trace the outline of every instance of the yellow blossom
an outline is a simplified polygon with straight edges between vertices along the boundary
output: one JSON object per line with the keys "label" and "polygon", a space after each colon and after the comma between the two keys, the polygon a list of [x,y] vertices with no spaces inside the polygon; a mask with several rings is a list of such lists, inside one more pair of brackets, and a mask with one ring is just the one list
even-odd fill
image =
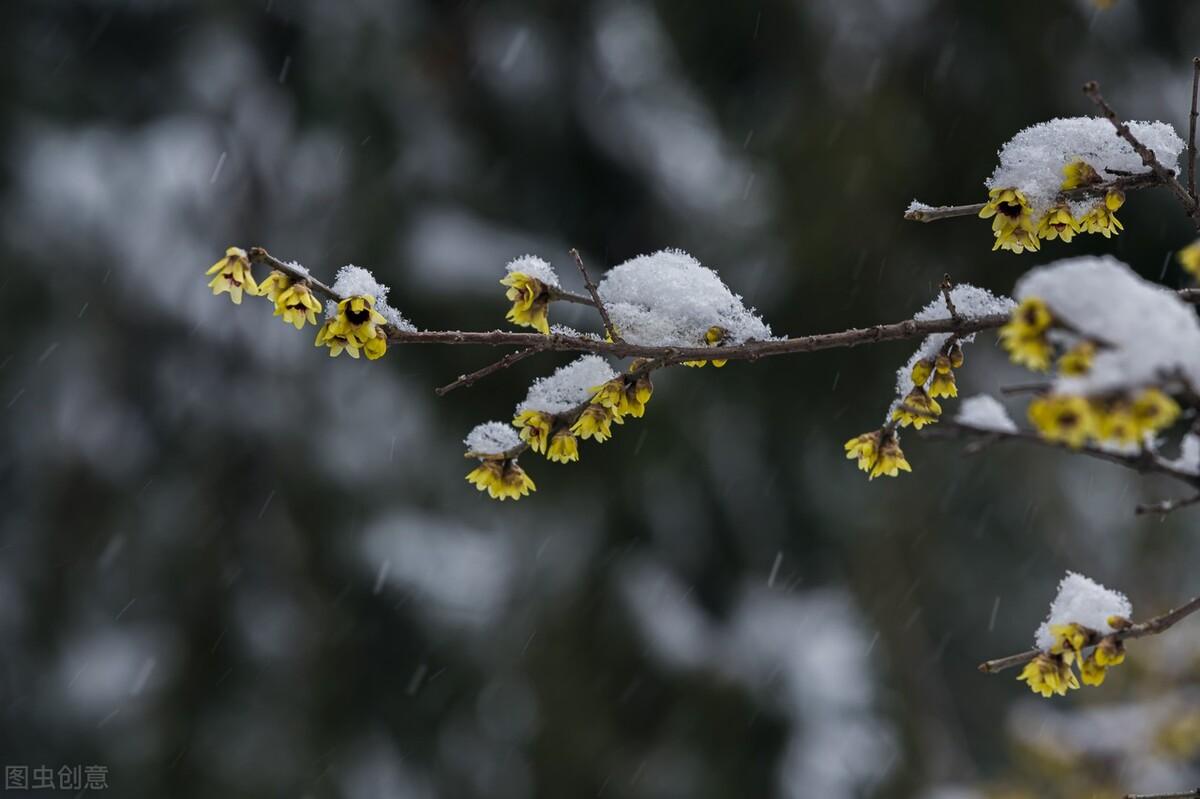
{"label": "yellow blossom", "polygon": [[[705,343],[709,346],[720,346],[728,337],[728,331],[719,326],[711,326],[705,333],[704,337]],[[682,365],[699,368],[706,366],[710,361],[704,360],[697,361],[685,361]],[[727,363],[727,359],[715,359],[710,362],[716,368],[721,368]]]}
{"label": "yellow blossom", "polygon": [[[321,305],[307,285],[303,283],[296,283],[276,293],[274,298],[275,304],[275,315],[283,317],[283,322],[293,324],[299,331],[306,322],[313,325],[317,324],[316,314],[321,310]],[[276,281],[269,290],[274,290],[274,286],[279,285]]]}
{"label": "yellow blossom", "polygon": [[625,386],[617,412],[621,416],[627,415],[636,418],[640,418],[644,415],[645,407],[653,392],[653,386],[648,374],[642,374]]}
{"label": "yellow blossom", "polygon": [[550,441],[546,456],[552,462],[565,463],[578,461],[579,457],[578,442],[577,438],[565,429],[554,434]]}
{"label": "yellow blossom", "polygon": [[616,377],[599,386],[595,386],[589,389],[592,393],[591,403],[597,404],[614,411],[620,407],[624,392],[625,385],[623,377]]}
{"label": "yellow blossom", "polygon": [[1083,660],[1080,666],[1080,674],[1083,684],[1093,686],[1098,686],[1103,683],[1106,675],[1106,667],[1099,663],[1094,652]]}
{"label": "yellow blossom", "polygon": [[353,358],[358,359],[361,346],[360,342],[352,335],[347,332],[343,332],[342,327],[336,319],[327,319],[318,330],[315,341],[315,346],[328,346],[330,357],[335,357],[345,351]]}
{"label": "yellow blossom", "polygon": [[1062,172],[1064,179],[1060,187],[1064,191],[1104,182],[1092,166],[1082,159],[1063,165]]}
{"label": "yellow blossom", "polygon": [[519,429],[520,438],[529,444],[530,449],[540,454],[545,454],[549,440],[554,418],[551,414],[536,410],[527,410],[519,413],[512,422],[513,426]]}
{"label": "yellow blossom", "polygon": [[995,240],[992,250],[1003,250],[1010,251],[1016,254],[1020,254],[1026,251],[1035,252],[1040,250],[1040,242],[1034,230],[1023,225],[1005,230],[996,233]]}
{"label": "yellow blossom", "polygon": [[281,293],[292,285],[292,281],[289,275],[279,270],[273,270],[259,285],[259,296],[265,296],[273,302],[276,301]]}
{"label": "yellow blossom", "polygon": [[1176,254],[1178,261],[1185,270],[1194,277],[1200,277],[1200,239],[1199,239],[1181,249]]}
{"label": "yellow blossom", "polygon": [[1062,355],[1058,361],[1059,372],[1064,375],[1075,376],[1085,375],[1090,371],[1096,350],[1095,344],[1085,340],[1077,344]]}
{"label": "yellow blossom", "polygon": [[1065,395],[1050,395],[1034,399],[1029,406],[1027,415],[1044,439],[1063,443],[1073,448],[1080,448],[1095,431],[1095,421],[1091,406],[1087,400],[1081,397]]}
{"label": "yellow blossom", "polygon": [[1043,371],[1049,368],[1052,352],[1052,348],[1045,334],[1053,322],[1050,311],[1043,301],[1035,297],[1028,297],[1015,309],[1009,321],[999,331],[1000,340],[1013,362],[1037,371]]}
{"label": "yellow blossom", "polygon": [[483,459],[479,465],[467,475],[466,479],[481,491],[486,490],[491,498],[503,501],[510,498],[516,500],[528,495],[532,491],[536,490],[535,484],[517,463],[515,459]]}
{"label": "yellow blossom", "polygon": [[1075,235],[1081,231],[1080,224],[1073,216],[1067,207],[1060,205],[1048,210],[1039,221],[1037,229],[1037,234],[1040,239],[1051,240],[1060,239],[1065,243],[1070,243]]}
{"label": "yellow blossom", "polygon": [[387,347],[387,336],[383,329],[376,327],[374,337],[362,344],[363,351],[369,360],[376,360],[382,357],[386,353]]}
{"label": "yellow blossom", "polygon": [[1100,440],[1113,442],[1123,445],[1139,444],[1143,437],[1129,403],[1124,401],[1111,401],[1109,402],[1093,402],[1092,407],[1095,424],[1095,436]]}
{"label": "yellow blossom", "polygon": [[956,340],[949,349],[948,355],[951,367],[957,369],[962,367],[964,363],[964,353],[960,344]]}
{"label": "yellow blossom", "polygon": [[1072,649],[1075,654],[1079,654],[1090,638],[1090,631],[1078,624],[1050,625],[1050,632],[1055,641],[1050,650],[1051,654],[1059,654]]}
{"label": "yellow blossom", "polygon": [[954,374],[951,368],[951,361],[949,356],[945,354],[939,354],[935,361],[935,370],[932,382],[929,388],[929,395],[933,398],[950,398],[957,397],[958,393]]}
{"label": "yellow blossom", "polygon": [[571,433],[585,440],[590,438],[598,443],[602,443],[611,437],[611,423],[614,418],[612,411],[604,406],[590,403],[570,429]]}
{"label": "yellow blossom", "polygon": [[246,251],[237,247],[229,247],[224,257],[209,268],[206,274],[215,276],[209,284],[215,296],[228,291],[234,304],[241,304],[243,293],[253,296],[257,295],[259,290],[252,273],[250,263]]}
{"label": "yellow blossom", "polygon": [[897,477],[900,471],[911,472],[911,467],[899,446],[898,438],[893,431],[882,440],[877,457],[871,472],[869,479],[872,480],[880,476]]}
{"label": "yellow blossom", "polygon": [[1079,683],[1069,664],[1059,657],[1042,653],[1026,664],[1016,679],[1026,682],[1033,691],[1047,698],[1053,695],[1065,695],[1068,690],[1080,688]]}
{"label": "yellow blossom", "polygon": [[1106,636],[1101,641],[1094,651],[1094,656],[1098,664],[1105,667],[1118,665],[1124,662],[1125,656],[1125,648],[1123,642],[1110,636]]}
{"label": "yellow blossom", "polygon": [[386,319],[374,308],[375,298],[369,295],[358,295],[343,299],[337,305],[337,315],[334,321],[336,332],[355,339],[361,346],[376,338],[377,327],[386,324]]}
{"label": "yellow blossom", "polygon": [[1032,216],[1032,209],[1025,196],[1021,191],[1011,188],[997,188],[989,191],[989,199],[979,213],[980,218],[992,218],[992,227],[995,239],[993,250],[1000,249],[1010,250],[1018,254],[1026,250],[1036,251],[1040,246]]}
{"label": "yellow blossom", "polygon": [[845,442],[844,447],[848,459],[857,459],[857,467],[864,472],[870,472],[874,466],[879,453],[881,432],[876,430],[859,435]]}
{"label": "yellow blossom", "polygon": [[506,298],[513,304],[506,316],[507,320],[519,326],[532,327],[545,335],[549,335],[548,313],[549,301],[549,293],[546,287],[540,280],[522,272],[510,272],[499,282],[507,287]]}
{"label": "yellow blossom", "polygon": [[1098,233],[1108,238],[1124,229],[1122,223],[1116,218],[1115,213],[1124,203],[1124,193],[1118,190],[1110,190],[1102,203],[1097,203],[1080,221],[1081,228],[1089,234]]}
{"label": "yellow blossom", "polygon": [[901,403],[893,410],[891,418],[899,422],[902,427],[911,425],[918,430],[927,424],[935,424],[942,411],[940,404],[930,397],[924,388],[916,385],[903,399]]}
{"label": "yellow blossom", "polygon": [[1173,398],[1156,388],[1150,388],[1145,390],[1132,401],[1131,412],[1139,433],[1156,432],[1173,424],[1180,414],[1180,407]]}
{"label": "yellow blossom", "polygon": [[925,358],[915,362],[911,371],[911,376],[913,384],[917,386],[921,386],[925,385],[933,371],[934,367],[934,363],[931,359]]}
{"label": "yellow blossom", "polygon": [[1027,297],[1015,308],[1009,322],[1001,330],[1002,336],[1007,329],[1013,335],[1034,335],[1042,333],[1049,329],[1053,322],[1053,317],[1046,303],[1037,297]]}

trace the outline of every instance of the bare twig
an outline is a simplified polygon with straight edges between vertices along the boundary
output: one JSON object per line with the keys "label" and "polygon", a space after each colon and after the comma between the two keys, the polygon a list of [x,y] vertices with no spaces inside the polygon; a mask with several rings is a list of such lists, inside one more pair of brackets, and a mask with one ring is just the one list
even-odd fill
{"label": "bare twig", "polygon": [[1196,136],[1197,118],[1200,114],[1198,110],[1198,96],[1200,96],[1200,57],[1195,57],[1193,61],[1193,75],[1191,105],[1189,120],[1188,158],[1188,191],[1195,202],[1197,198],[1195,177],[1196,159]]}
{"label": "bare twig", "polygon": [[[1110,637],[1118,640],[1135,639],[1159,634],[1169,629],[1178,622],[1200,609],[1200,595],[1179,607],[1139,624],[1132,625],[1124,629],[1102,635],[1094,631],[1084,646],[1097,645],[1102,637]],[[977,668],[984,673],[994,673],[1010,668],[1022,665],[1032,660],[1043,652],[1039,649],[1033,649],[1013,655],[983,662]]]}
{"label": "bare twig", "polygon": [[459,376],[456,380],[444,386],[435,389],[435,394],[440,397],[445,395],[458,388],[471,386],[478,380],[509,367],[515,363],[538,353],[538,349],[526,348],[506,355],[497,361],[473,372]]}
{"label": "bare twig", "polygon": [[1135,512],[1140,515],[1157,514],[1166,514],[1174,511],[1200,502],[1200,492],[1190,497],[1171,499],[1156,503],[1140,504],[1135,508]]}
{"label": "bare twig", "polygon": [[581,257],[577,249],[572,248],[569,253],[574,259],[583,278],[587,291],[592,299],[592,303],[601,316],[605,330],[610,340],[617,343],[623,342],[611,320],[606,307],[600,297],[596,286],[592,281],[584,265]]}
{"label": "bare twig", "polygon": [[939,287],[951,318],[956,321],[961,321],[957,310],[951,296],[954,286],[948,273],[944,277]]}
{"label": "bare twig", "polygon": [[[1130,191],[1162,185],[1160,178],[1152,172],[1119,177],[1109,181],[1060,192],[1058,199],[1065,201],[1093,195],[1102,194],[1112,189]],[[977,216],[986,203],[918,208],[905,212],[904,217],[908,221],[931,222],[951,218],[967,216]]]}
{"label": "bare twig", "polygon": [[1124,799],[1200,799],[1200,788],[1190,791],[1149,794],[1126,794]]}
{"label": "bare twig", "polygon": [[1154,152],[1137,139],[1100,93],[1098,82],[1090,81],[1082,87],[1084,92],[1100,109],[1115,128],[1118,135],[1131,145],[1141,158],[1143,162],[1179,199],[1186,212],[1200,229],[1200,206],[1187,190],[1181,185],[1172,172],[1159,162]]}

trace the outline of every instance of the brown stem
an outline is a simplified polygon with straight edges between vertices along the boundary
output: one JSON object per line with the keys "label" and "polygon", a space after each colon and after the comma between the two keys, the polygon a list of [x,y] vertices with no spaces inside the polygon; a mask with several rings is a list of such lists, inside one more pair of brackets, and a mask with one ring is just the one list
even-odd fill
{"label": "brown stem", "polygon": [[1195,57],[1193,61],[1193,77],[1191,103],[1189,120],[1188,159],[1188,191],[1194,202],[1197,198],[1195,177],[1196,159],[1196,136],[1197,118],[1200,114],[1198,110],[1198,95],[1200,95],[1200,57]]}
{"label": "brown stem", "polygon": [[528,348],[504,355],[501,359],[475,371],[460,376],[452,382],[444,386],[435,389],[435,394],[441,397],[460,387],[468,387],[474,384],[478,380],[509,367],[515,363],[536,354],[539,350],[532,348]]}
{"label": "brown stem", "polygon": [[584,265],[581,257],[577,249],[572,248],[569,253],[574,259],[585,283],[586,288],[592,300],[592,304],[596,307],[602,319],[605,330],[610,341],[619,343],[623,342],[611,320],[606,307],[600,297],[596,286],[592,281]]}
{"label": "brown stem", "polygon": [[[1058,195],[1058,200],[1065,201],[1104,193],[1110,190],[1130,191],[1162,185],[1160,178],[1152,172],[1119,177],[1106,182],[1064,191]],[[968,216],[977,216],[986,203],[973,203],[975,204],[944,206],[906,211],[903,218],[910,221],[931,222],[949,218]]]}

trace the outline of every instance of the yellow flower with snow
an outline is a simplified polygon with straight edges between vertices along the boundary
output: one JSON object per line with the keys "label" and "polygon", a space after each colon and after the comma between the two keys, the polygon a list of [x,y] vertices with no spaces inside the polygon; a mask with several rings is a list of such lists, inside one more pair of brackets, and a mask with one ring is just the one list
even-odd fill
{"label": "yellow flower with snow", "polygon": [[1156,388],[1150,388],[1141,392],[1132,402],[1130,412],[1138,429],[1139,433],[1156,432],[1173,424],[1180,414],[1180,408],[1176,401],[1164,392]]}
{"label": "yellow flower with snow", "polygon": [[1070,651],[1078,655],[1090,639],[1090,631],[1078,624],[1072,623],[1071,624],[1050,626],[1050,632],[1054,639],[1054,643],[1050,650],[1051,654],[1059,654]]}
{"label": "yellow flower with snow", "polygon": [[919,431],[924,425],[936,423],[942,411],[940,404],[929,395],[923,387],[915,386],[893,410],[891,418],[896,421],[902,426],[912,426]]}
{"label": "yellow flower with snow", "polygon": [[529,444],[530,449],[540,454],[545,454],[554,422],[554,417],[550,414],[542,411],[532,410],[527,410],[517,414],[512,423],[514,427],[518,428],[521,439]]}
{"label": "yellow flower with snow", "polygon": [[339,328],[337,332],[356,339],[360,346],[376,338],[376,331],[378,327],[386,324],[386,319],[374,308],[375,298],[370,295],[358,295],[342,299],[337,305],[337,313],[334,323]]}
{"label": "yellow flower with snow", "polygon": [[1062,171],[1064,179],[1060,187],[1064,191],[1092,185],[1103,182],[1102,178],[1090,164],[1082,160],[1076,160],[1063,166]]}
{"label": "yellow flower with snow", "polygon": [[1072,448],[1080,448],[1095,431],[1095,420],[1090,403],[1084,397],[1065,395],[1047,395],[1029,402],[1028,417],[1043,438],[1049,441],[1061,442]]}
{"label": "yellow flower with snow", "polygon": [[1043,301],[1035,297],[1030,297],[1023,300],[1014,311],[1009,321],[998,332],[1002,344],[1013,362],[1037,371],[1043,371],[1049,368],[1053,349],[1045,334],[1053,322],[1050,310]]}
{"label": "yellow flower with snow", "polygon": [[924,386],[933,372],[934,368],[934,361],[928,358],[924,358],[916,361],[913,365],[911,371],[911,377],[912,381],[915,386]]}
{"label": "yellow flower with snow", "polygon": [[1124,662],[1125,656],[1125,648],[1123,642],[1110,636],[1105,636],[1097,646],[1094,653],[1095,659],[1098,664],[1105,667],[1118,665]]}
{"label": "yellow flower with snow", "polygon": [[1032,208],[1022,191],[1013,188],[997,188],[990,191],[988,201],[979,212],[979,218],[992,218],[992,228],[995,239],[993,250],[1000,249],[1010,250],[1018,254],[1026,250],[1036,251],[1040,246],[1032,216]]}
{"label": "yellow flower with snow", "polygon": [[296,283],[276,293],[274,298],[275,304],[275,310],[274,315],[281,316],[285,323],[293,324],[295,328],[299,330],[307,323],[313,325],[317,324],[316,314],[321,311],[321,305],[307,285],[303,283]]}
{"label": "yellow flower with snow", "polygon": [[506,316],[507,320],[519,326],[534,328],[545,335],[549,335],[548,313],[549,301],[549,293],[546,287],[540,280],[522,272],[513,271],[507,274],[499,283],[507,287],[506,298],[513,304]]}
{"label": "yellow flower with snow", "polygon": [[893,431],[883,438],[873,467],[869,476],[870,480],[882,476],[897,477],[900,471],[911,472],[911,467],[899,446],[898,436]]}
{"label": "yellow flower with snow", "polygon": [[490,459],[482,459],[478,466],[465,477],[480,491],[486,491],[491,498],[503,501],[509,499],[518,500],[536,489],[534,482],[517,463],[515,459]]}
{"label": "yellow flower with snow", "polygon": [[951,367],[955,369],[961,368],[965,362],[963,350],[959,342],[955,341],[949,348],[948,355]]}
{"label": "yellow flower with snow", "polygon": [[285,273],[276,269],[271,272],[266,279],[259,283],[259,296],[265,296],[274,303],[281,293],[292,285],[292,279]]}
{"label": "yellow flower with snow", "polygon": [[1041,653],[1025,665],[1017,679],[1026,683],[1032,691],[1048,698],[1053,695],[1065,695],[1068,691],[1080,687],[1077,677],[1067,662],[1057,656]]}
{"label": "yellow flower with snow", "polygon": [[645,407],[653,393],[653,386],[649,374],[643,373],[633,380],[626,383],[617,411],[618,415],[640,418],[644,415]]}
{"label": "yellow flower with snow", "polygon": [[336,357],[344,351],[357,360],[362,346],[354,336],[343,330],[343,326],[335,319],[327,319],[318,330],[315,341],[315,346],[324,346],[328,348],[330,357]]}
{"label": "yellow flower with snow", "polygon": [[1081,229],[1090,234],[1101,234],[1108,238],[1119,233],[1123,228],[1122,223],[1116,218],[1115,213],[1124,203],[1124,193],[1118,190],[1110,190],[1106,195],[1103,202],[1097,203],[1080,221]]}
{"label": "yellow flower with snow", "polygon": [[228,247],[224,257],[207,270],[207,275],[216,275],[208,285],[213,289],[214,296],[227,291],[234,304],[241,304],[244,293],[253,296],[257,295],[259,290],[253,276],[249,259],[246,251],[237,247]]}
{"label": "yellow flower with snow", "polygon": [[951,358],[945,354],[939,354],[935,361],[935,368],[932,381],[929,387],[929,395],[933,398],[953,398],[958,396],[955,376],[951,368]]}
{"label": "yellow flower with snow", "polygon": [[1094,652],[1083,660],[1080,666],[1080,674],[1083,684],[1091,686],[1098,686],[1103,683],[1106,675],[1106,667],[1099,664]]}
{"label": "yellow flower with snow", "polygon": [[1075,235],[1082,231],[1080,225],[1066,206],[1059,205],[1053,207],[1046,212],[1038,222],[1037,234],[1040,239],[1049,240],[1059,239],[1066,243],[1070,243]]}
{"label": "yellow flower with snow", "polygon": [[625,386],[624,379],[619,376],[589,389],[592,393],[591,402],[615,411],[619,408],[624,394]]}
{"label": "yellow flower with snow", "polygon": [[1009,321],[1001,330],[1002,335],[1008,334],[1024,336],[1041,334],[1049,329],[1053,322],[1053,317],[1046,303],[1037,297],[1027,297],[1015,308]]}
{"label": "yellow flower with snow", "polygon": [[1129,403],[1123,400],[1105,402],[1093,402],[1092,406],[1095,423],[1095,436],[1098,440],[1113,442],[1126,446],[1140,443],[1143,437]]}
{"label": "yellow flower with snow", "polygon": [[611,425],[614,418],[613,412],[608,408],[595,404],[589,404],[570,428],[571,433],[585,440],[591,439],[601,444],[612,436]]}
{"label": "yellow flower with snow", "polygon": [[387,347],[387,335],[382,328],[375,327],[375,336],[362,344],[362,350],[369,360],[376,360],[382,357],[386,353]]}
{"label": "yellow flower with snow", "polygon": [[1060,374],[1071,376],[1081,376],[1090,373],[1096,349],[1095,344],[1085,340],[1080,342],[1064,353],[1059,359],[1057,364]]}
{"label": "yellow flower with snow", "polygon": [[578,439],[565,429],[556,433],[551,437],[546,456],[551,462],[564,463],[579,461]]}
{"label": "yellow flower with snow", "polygon": [[[727,330],[719,326],[712,326],[705,332],[704,339],[707,346],[720,346],[727,340],[729,335]],[[706,366],[710,361],[707,360],[701,360],[697,361],[688,361],[682,362],[685,366],[698,368]],[[713,359],[711,362],[715,368],[721,368],[727,363],[727,359]]]}
{"label": "yellow flower with snow", "polygon": [[1200,239],[1197,240],[1181,249],[1176,254],[1177,259],[1182,267],[1190,274],[1194,277],[1200,277]]}
{"label": "yellow flower with snow", "polygon": [[1022,225],[996,233],[995,240],[992,250],[1003,250],[1010,251],[1017,255],[1026,251],[1035,252],[1040,250],[1040,242],[1035,231]]}

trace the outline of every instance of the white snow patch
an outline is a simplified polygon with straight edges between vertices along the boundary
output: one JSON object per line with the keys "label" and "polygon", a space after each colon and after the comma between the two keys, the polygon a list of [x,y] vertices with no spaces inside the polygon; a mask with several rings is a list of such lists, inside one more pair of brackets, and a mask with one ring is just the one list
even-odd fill
{"label": "white snow patch", "polygon": [[967,398],[962,403],[955,419],[958,423],[980,429],[1006,433],[1017,433],[1017,426],[1009,416],[1003,405],[991,395],[982,394]]}
{"label": "white snow patch", "polygon": [[1200,476],[1200,436],[1193,433],[1186,433],[1180,441],[1180,454],[1176,459],[1164,462],[1168,465],[1177,470]]}
{"label": "white snow patch", "polygon": [[[387,302],[389,287],[377,281],[369,270],[353,265],[345,265],[336,274],[332,289],[341,297],[370,295],[374,300],[374,307],[394,328],[409,332],[415,332],[417,328],[398,311]],[[329,303],[326,307],[326,316],[336,316],[336,306],[331,314]]]}
{"label": "white snow patch", "polygon": [[696,347],[705,345],[705,334],[711,327],[718,326],[726,330],[730,343],[739,344],[751,339],[764,340],[772,338],[770,328],[753,310],[745,307],[740,296],[733,293],[714,271],[703,266],[692,256],[680,250],[662,250],[652,254],[638,256],[609,270],[597,288],[620,335],[629,343],[650,346]]}
{"label": "white snow patch", "polygon": [[534,278],[546,285],[556,288],[560,288],[559,279],[552,265],[542,258],[531,255],[524,255],[510,261],[506,266],[506,273],[522,273]]}
{"label": "white snow patch", "polygon": [[517,432],[511,425],[496,421],[491,421],[480,424],[473,428],[464,441],[468,451],[482,455],[498,455],[519,446],[521,441]]}
{"label": "white snow patch", "polygon": [[1038,628],[1035,633],[1036,646],[1041,649],[1049,649],[1054,643],[1054,637],[1049,630],[1051,626],[1076,623],[1101,633],[1116,632],[1106,621],[1111,616],[1119,616],[1128,619],[1132,618],[1132,605],[1124,594],[1108,589],[1083,575],[1067,571],[1066,576],[1060,581],[1057,595],[1051,604],[1048,617]]}
{"label": "white snow patch", "polygon": [[593,389],[618,375],[603,357],[589,353],[557,369],[552,375],[538,379],[530,386],[526,399],[517,406],[516,413],[528,410],[535,410],[555,414],[563,413],[581,404],[591,396]]}
{"label": "white snow patch", "polygon": [[1018,281],[1015,293],[1018,298],[1038,297],[1048,305],[1054,318],[1063,322],[1081,336],[1109,345],[1097,350],[1089,373],[1081,376],[1061,376],[1055,379],[1055,389],[1061,393],[1092,395],[1159,384],[1172,376],[1179,376],[1200,388],[1200,326],[1193,308],[1168,289],[1141,278],[1125,264],[1110,256],[1084,256],[1060,260],[1029,272]]}
{"label": "white snow patch", "polygon": [[917,212],[926,212],[934,210],[934,207],[922,202],[921,202],[914,198],[906,209],[906,214]]}
{"label": "white snow patch", "polygon": [[[1018,188],[1024,193],[1038,216],[1054,204],[1063,180],[1062,167],[1077,160],[1087,161],[1105,180],[1117,177],[1120,172],[1141,173],[1149,171],[1130,144],[1116,135],[1115,129],[1107,119],[1095,117],[1058,118],[1022,129],[999,150],[999,164],[985,184],[988,188]],[[1135,137],[1153,151],[1159,162],[1167,169],[1176,169],[1179,156],[1185,145],[1171,125],[1161,122],[1128,122],[1128,126]]]}

